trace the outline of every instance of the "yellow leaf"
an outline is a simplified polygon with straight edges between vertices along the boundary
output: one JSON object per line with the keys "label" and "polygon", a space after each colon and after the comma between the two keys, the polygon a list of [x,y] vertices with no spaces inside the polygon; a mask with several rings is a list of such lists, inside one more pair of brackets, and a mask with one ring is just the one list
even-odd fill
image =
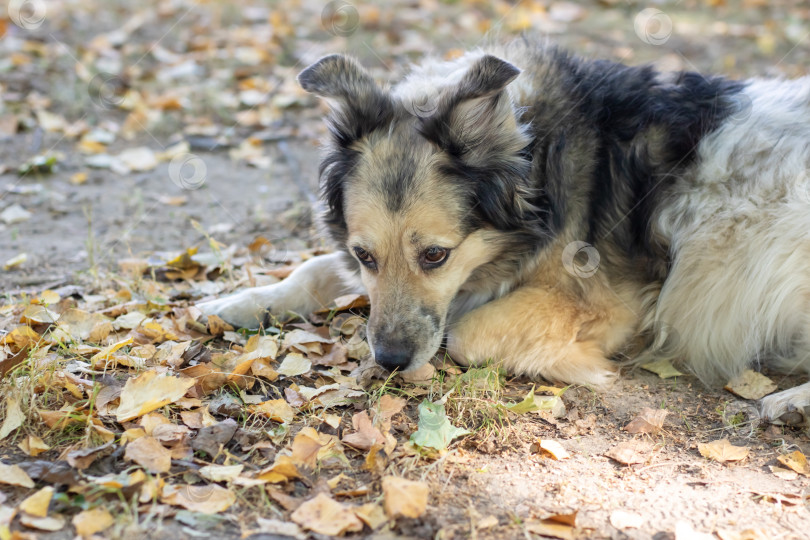
{"label": "yellow leaf", "polygon": [[21,253],[9,259],[4,263],[3,268],[4,270],[8,270],[15,267],[20,265],[26,262],[28,257],[26,253]]}
{"label": "yellow leaf", "polygon": [[24,514],[20,516],[20,523],[27,527],[52,532],[61,530],[65,525],[65,520],[62,518],[57,516],[49,517],[38,517]]}
{"label": "yellow leaf", "polygon": [[698,443],[698,449],[701,455],[706,458],[721,463],[736,461],[740,461],[746,458],[749,453],[749,448],[736,446],[732,445],[727,438],[726,439],[716,440],[709,443]]}
{"label": "yellow leaf", "polygon": [[301,476],[291,457],[286,455],[278,455],[274,463],[270,466],[259,472],[256,479],[271,483],[281,483]]}
{"label": "yellow leaf", "polygon": [[201,468],[197,471],[202,477],[214,482],[219,482],[232,481],[240,475],[244,467],[243,465],[234,465],[230,466],[220,465],[208,465]]}
{"label": "yellow leaf", "polygon": [[250,411],[255,414],[261,414],[272,420],[282,423],[288,423],[293,420],[295,412],[289,404],[283,399],[277,399],[275,400],[269,400],[249,407]]}
{"label": "yellow leaf", "polygon": [[334,500],[323,492],[315,497],[301,504],[291,516],[292,521],[296,522],[304,528],[323,535],[332,536],[339,536],[347,532],[360,532],[364,525],[349,507]]}
{"label": "yellow leaf", "polygon": [[171,466],[171,451],[165,448],[154,438],[150,436],[146,436],[137,439],[127,444],[124,457],[126,460],[134,462],[142,467],[148,472],[155,474],[168,472]]}
{"label": "yellow leaf", "polygon": [[428,500],[429,488],[425,482],[411,481],[403,478],[387,476],[382,479],[382,486],[384,498],[384,509],[387,516],[392,519],[399,517],[418,518],[425,512]]}
{"label": "yellow leaf", "polygon": [[47,486],[34,493],[22,501],[19,506],[19,509],[30,515],[38,517],[46,517],[48,513],[48,509],[54,492],[54,487]]}
{"label": "yellow leaf", "polygon": [[35,435],[30,435],[18,445],[27,455],[34,457],[50,449],[50,446],[45,443],[41,438]]}
{"label": "yellow leaf", "polygon": [[25,416],[20,406],[19,398],[9,395],[6,397],[5,410],[6,416],[0,429],[0,440],[3,439],[22,425],[25,420]]}
{"label": "yellow leaf", "polygon": [[810,476],[810,466],[805,455],[801,451],[797,450],[789,454],[784,455],[777,457],[778,461],[790,469],[805,476]]}
{"label": "yellow leaf", "polygon": [[537,447],[540,453],[548,456],[556,460],[566,459],[570,457],[569,453],[565,449],[559,442],[553,440],[539,439],[537,442]]}
{"label": "yellow leaf", "polygon": [[95,534],[103,531],[108,528],[114,523],[114,519],[108,510],[101,507],[97,507],[93,509],[84,511],[73,517],[72,522],[78,535],[84,538],[89,537]]}
{"label": "yellow leaf", "polygon": [[305,427],[296,435],[293,441],[291,458],[296,465],[305,466],[311,468],[315,468],[319,450],[324,446],[321,442],[318,433],[311,427]]}
{"label": "yellow leaf", "polygon": [[110,359],[111,355],[123,347],[133,343],[133,338],[131,337],[103,348],[89,360],[94,367],[97,367]]}
{"label": "yellow leaf", "polygon": [[136,418],[178,400],[183,397],[187,390],[194,386],[194,379],[188,378],[181,378],[168,375],[159,375],[154,371],[148,371],[135,378],[128,379],[121,393],[119,406],[116,413],[118,423],[125,422]]}
{"label": "yellow leaf", "polygon": [[191,511],[209,514],[224,512],[233,505],[236,500],[235,494],[231,491],[215,484],[206,485],[165,485],[161,494],[161,502],[172,505],[179,506]]}
{"label": "yellow leaf", "polygon": [[18,486],[26,488],[33,488],[35,484],[33,481],[23,469],[16,465],[7,465],[0,462],[0,484],[4,484]]}
{"label": "yellow leaf", "polygon": [[726,384],[725,389],[744,399],[758,400],[776,390],[777,386],[774,382],[764,375],[749,369],[745,371],[733,380]]}

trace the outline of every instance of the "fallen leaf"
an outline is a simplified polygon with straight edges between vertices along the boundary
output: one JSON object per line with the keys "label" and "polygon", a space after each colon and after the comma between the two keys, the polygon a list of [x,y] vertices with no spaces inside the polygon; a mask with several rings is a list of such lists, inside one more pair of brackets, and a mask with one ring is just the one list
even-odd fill
{"label": "fallen leaf", "polygon": [[805,455],[801,451],[797,450],[792,453],[780,456],[777,459],[781,464],[798,473],[805,476],[810,476],[810,466]]}
{"label": "fallen leaf", "polygon": [[250,412],[263,415],[272,420],[282,423],[288,423],[293,420],[295,413],[294,409],[283,399],[278,399],[274,400],[269,400],[249,407]]}
{"label": "fallen leaf", "polygon": [[417,518],[423,515],[427,506],[429,491],[429,486],[425,482],[411,481],[403,478],[387,476],[382,479],[382,485],[384,501],[384,509],[387,516],[391,519],[395,519],[399,517]]}
{"label": "fallen leaf", "polygon": [[650,445],[634,440],[622,442],[615,446],[605,453],[606,456],[620,463],[627,465],[642,463],[646,461],[646,457],[642,454],[648,450]]}
{"label": "fallen leaf", "polygon": [[19,509],[32,516],[39,517],[47,517],[49,506],[54,493],[54,488],[49,486],[42,488],[22,501],[19,506]]}
{"label": "fallen leaf", "polygon": [[279,366],[276,370],[279,374],[291,377],[306,373],[312,368],[312,362],[302,355],[301,354],[292,352],[287,354]]}
{"label": "fallen leaf", "polygon": [[300,478],[301,475],[291,457],[287,455],[278,454],[273,464],[258,473],[257,479],[271,483],[281,483],[296,478]]}
{"label": "fallen leaf", "polygon": [[28,256],[27,253],[21,253],[11,258],[7,259],[3,265],[3,270],[8,270],[14,268],[23,264],[27,261]]}
{"label": "fallen leaf", "polygon": [[318,453],[324,445],[320,440],[319,434],[312,427],[304,427],[295,437],[293,441],[291,458],[297,466],[303,466],[311,468],[316,468]]}
{"label": "fallen leaf", "polygon": [[347,532],[360,532],[364,525],[349,507],[334,500],[326,494],[320,493],[315,497],[301,504],[291,515],[291,519],[305,529],[328,536],[339,536]]}
{"label": "fallen leaf", "polygon": [[90,510],[83,511],[73,517],[72,523],[75,528],[78,535],[84,538],[89,537],[105,530],[114,524],[114,519],[112,515],[107,509],[101,507],[97,507]]}
{"label": "fallen leaf", "polygon": [[22,425],[25,420],[25,415],[20,406],[20,402],[18,398],[9,394],[6,398],[5,403],[5,413],[6,415],[0,428],[0,440],[3,439]]}
{"label": "fallen leaf", "polygon": [[381,432],[374,426],[366,411],[362,411],[353,415],[352,420],[353,427],[355,431],[354,433],[345,434],[342,440],[344,443],[352,447],[368,451],[376,444],[383,445],[385,442],[385,438]]}
{"label": "fallen leaf", "polygon": [[631,422],[626,425],[624,429],[628,432],[633,434],[640,433],[656,433],[662,429],[664,420],[668,413],[667,409],[653,409],[644,407],[640,412]]}
{"label": "fallen leaf", "polygon": [[17,465],[9,465],[0,463],[0,483],[10,485],[18,486],[26,488],[33,488],[35,484],[26,472]]}
{"label": "fallen leaf", "polygon": [[724,388],[736,395],[745,399],[758,400],[767,395],[773,392],[777,389],[777,385],[767,377],[758,372],[749,369],[745,371],[737,377],[729,382]]}
{"label": "fallen leaf", "polygon": [[51,448],[50,446],[45,443],[43,439],[35,435],[28,435],[18,446],[29,456],[35,457]]}
{"label": "fallen leaf", "polygon": [[354,511],[358,518],[362,521],[373,531],[383,526],[388,520],[384,510],[378,503],[367,503],[354,509]]}
{"label": "fallen leaf", "polygon": [[706,458],[721,463],[739,461],[745,459],[748,455],[750,450],[746,447],[735,446],[731,444],[727,438],[716,440],[709,443],[698,443],[698,449],[701,455]]}
{"label": "fallen leaf", "polygon": [[22,514],[19,519],[21,524],[27,527],[45,531],[53,532],[61,530],[65,526],[66,522],[63,518],[58,516],[42,517],[37,517],[25,514]]}
{"label": "fallen leaf", "polygon": [[237,423],[233,418],[229,418],[210,426],[199,429],[197,435],[191,442],[191,446],[195,450],[204,452],[213,458],[220,452],[222,446],[228,443],[233,437],[238,427]]}
{"label": "fallen leaf", "polygon": [[426,447],[441,450],[445,450],[455,438],[469,434],[468,430],[456,427],[452,425],[446,415],[444,405],[424,400],[418,407],[419,413],[418,430],[411,435],[410,440],[419,447]]}
{"label": "fallen leaf", "polygon": [[84,448],[72,451],[67,454],[67,462],[73,467],[78,470],[82,470],[88,467],[104,452],[113,447],[113,440],[103,445],[89,448]]}
{"label": "fallen leaf", "polygon": [[243,464],[229,466],[221,465],[208,465],[201,468],[197,471],[202,477],[214,482],[225,482],[232,481],[240,475],[244,468]]}
{"label": "fallen leaf", "polygon": [[547,439],[538,439],[536,442],[537,451],[542,454],[550,457],[556,460],[568,459],[570,455],[559,442]]}
{"label": "fallen leaf", "polygon": [[259,517],[255,520],[259,528],[258,532],[262,534],[281,539],[294,538],[298,540],[304,540],[308,537],[302,532],[300,527],[296,524],[291,522],[286,522],[274,519],[268,519]]}
{"label": "fallen leaf", "polygon": [[786,480],[794,480],[798,478],[798,474],[796,471],[781,467],[775,466],[769,466],[770,471],[776,476],[781,479]]}
{"label": "fallen leaf", "polygon": [[518,414],[524,414],[530,412],[550,412],[553,418],[560,418],[564,417],[566,413],[566,409],[562,400],[559,395],[545,396],[541,396],[535,395],[534,386],[522,401],[505,407],[512,412]]}
{"label": "fallen leaf", "polygon": [[155,474],[168,472],[171,467],[171,451],[162,446],[156,439],[150,436],[145,436],[128,443],[126,446],[124,457],[127,461],[131,461],[141,466],[148,472]]}
{"label": "fallen leaf", "polygon": [[183,397],[188,390],[196,384],[193,378],[181,378],[168,375],[158,375],[156,371],[147,371],[137,377],[128,379],[121,393],[119,406],[116,413],[118,423],[126,422],[178,400]]}
{"label": "fallen leaf", "polygon": [[574,528],[568,525],[550,520],[543,520],[541,521],[526,521],[525,526],[526,530],[532,533],[548,537],[558,538],[564,540],[574,540]]}
{"label": "fallen leaf", "polygon": [[236,502],[236,495],[230,490],[214,484],[205,485],[167,485],[163,487],[160,498],[161,502],[175,506],[179,506],[191,511],[209,514],[224,512]]}
{"label": "fallen leaf", "polygon": [[668,359],[660,359],[655,361],[640,365],[641,368],[656,374],[662,379],[665,379],[685,375],[676,369]]}
{"label": "fallen leaf", "polygon": [[624,529],[639,528],[643,525],[644,521],[643,517],[638,514],[622,510],[614,510],[609,517],[610,523],[615,527],[620,530]]}

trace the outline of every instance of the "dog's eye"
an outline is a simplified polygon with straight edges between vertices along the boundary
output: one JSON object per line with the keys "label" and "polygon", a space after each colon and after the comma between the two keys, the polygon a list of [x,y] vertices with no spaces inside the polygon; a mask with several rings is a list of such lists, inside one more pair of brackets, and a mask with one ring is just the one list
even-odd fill
{"label": "dog's eye", "polygon": [[369,252],[364,249],[360,247],[353,247],[355,254],[362,264],[370,268],[376,268],[376,262],[373,256]]}
{"label": "dog's eye", "polygon": [[433,246],[423,252],[422,257],[424,265],[430,268],[434,268],[443,264],[446,260],[449,254],[449,249]]}

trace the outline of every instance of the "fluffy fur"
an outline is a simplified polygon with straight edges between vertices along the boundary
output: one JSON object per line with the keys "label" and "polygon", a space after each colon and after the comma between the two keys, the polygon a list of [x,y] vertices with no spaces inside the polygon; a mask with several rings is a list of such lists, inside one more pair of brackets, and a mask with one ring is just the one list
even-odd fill
{"label": "fluffy fur", "polygon": [[[367,335],[377,363],[392,369],[411,370],[430,360],[446,337],[447,352],[461,364],[497,361],[513,372],[576,383],[603,384],[611,379],[616,356],[675,358],[706,381],[727,380],[751,365],[768,362],[787,370],[810,368],[810,179],[810,81],[735,81],[688,72],[661,74],[649,67],[629,67],[605,61],[585,61],[524,39],[500,48],[473,52],[451,62],[427,60],[388,92],[379,86],[353,59],[337,55],[324,58],[300,74],[301,85],[331,102],[330,133],[321,169],[325,229],[341,251],[306,264],[283,283],[203,304],[204,310],[246,327],[260,323],[265,312],[308,311],[347,290],[367,291],[372,302]],[[807,385],[766,398],[762,409],[769,420],[804,420],[810,389]]]}

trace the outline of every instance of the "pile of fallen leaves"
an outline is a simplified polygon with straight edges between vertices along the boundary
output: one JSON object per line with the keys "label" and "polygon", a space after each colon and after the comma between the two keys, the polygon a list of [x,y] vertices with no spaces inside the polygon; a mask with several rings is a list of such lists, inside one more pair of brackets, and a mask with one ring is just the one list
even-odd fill
{"label": "pile of fallen leaves", "polygon": [[[307,530],[329,535],[395,526],[397,520],[423,516],[431,493],[414,464],[445,456],[452,441],[470,432],[452,424],[439,397],[451,390],[461,372],[448,370],[439,382],[431,365],[398,388],[368,364],[369,350],[364,338],[366,297],[346,296],[306,319],[257,331],[235,329],[214,315],[204,320],[188,298],[223,286],[221,255],[187,252],[144,260],[122,260],[119,269],[131,278],[113,278],[104,286],[72,286],[17,298],[0,307],[0,365],[3,420],[0,429],[0,483],[21,488],[0,497],[0,533],[5,539],[10,530],[58,531],[72,526],[78,536],[89,537],[114,525],[115,505],[126,504],[135,515],[173,517],[186,523],[228,511],[230,525],[243,534],[262,532],[300,537]],[[558,396],[535,396],[533,392],[520,403],[499,405],[513,414],[563,407]],[[227,275],[238,285],[241,269]]]}

